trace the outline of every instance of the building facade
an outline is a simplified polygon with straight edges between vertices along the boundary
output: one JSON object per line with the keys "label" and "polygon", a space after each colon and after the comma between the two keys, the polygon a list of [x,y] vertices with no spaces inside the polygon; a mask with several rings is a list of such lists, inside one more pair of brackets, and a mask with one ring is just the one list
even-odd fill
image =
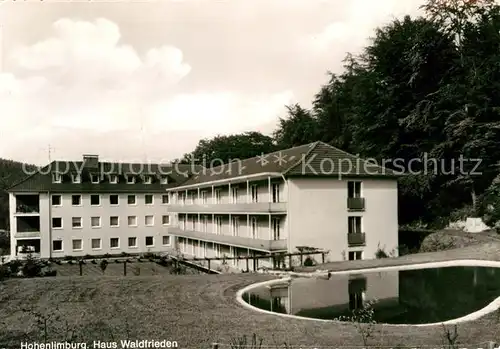
{"label": "building facade", "polygon": [[167,207],[169,198],[165,190],[186,180],[187,174],[180,165],[175,171],[171,166],[162,166],[155,164],[124,164],[99,162],[98,156],[91,155],[78,162],[56,161],[37,171],[9,189],[10,204],[11,258],[22,258],[31,253],[42,258],[54,258],[70,256],[134,254],[139,253],[168,251],[172,249],[173,241],[167,230],[171,222]]}
{"label": "building facade", "polygon": [[[296,252],[301,247],[317,248],[329,251],[327,259],[333,261],[374,258],[378,249],[397,255],[398,239],[397,176],[390,170],[373,164],[321,142],[305,145],[212,168],[204,168],[201,173],[195,174],[180,186],[166,190],[171,194],[169,209],[173,220],[169,232],[176,237],[180,251],[189,256],[200,257],[237,257],[265,255],[283,252]],[[231,268],[245,269],[246,260],[229,260]],[[262,259],[259,266],[272,267],[276,261],[270,259]]]}
{"label": "building facade", "polygon": [[[31,251],[43,258],[110,254],[178,251],[187,257],[238,257],[266,255],[277,253],[296,252],[301,246],[328,250],[327,261],[374,258],[378,249],[398,253],[397,177],[392,171],[365,161],[321,142],[301,146],[244,160],[236,160],[221,166],[114,164],[100,161],[97,156],[86,156],[79,162],[54,162],[10,188],[11,255],[14,259]],[[277,261],[266,257],[250,268],[272,267]],[[227,260],[229,268],[246,269],[246,260]]]}

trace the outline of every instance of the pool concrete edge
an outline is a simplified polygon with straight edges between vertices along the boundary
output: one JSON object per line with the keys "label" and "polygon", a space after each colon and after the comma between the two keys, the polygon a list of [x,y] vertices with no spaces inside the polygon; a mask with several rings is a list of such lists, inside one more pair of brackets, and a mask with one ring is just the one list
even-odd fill
{"label": "pool concrete edge", "polygon": [[[491,267],[500,268],[500,261],[464,259],[459,260],[421,263],[417,264],[359,269],[330,272],[331,275],[338,275],[366,273],[398,270],[408,270],[458,266],[477,267]],[[327,270],[320,273],[316,272],[293,273],[283,274],[288,276],[249,285],[238,291],[236,295],[237,301],[244,307],[264,314],[302,320],[331,323],[342,323],[337,320],[332,320],[308,318],[289,314],[282,314],[269,311],[254,307],[243,300],[243,294],[257,287],[264,286],[268,286],[293,279],[291,276],[306,277],[323,277],[328,274]],[[378,325],[401,327],[427,327],[457,324],[476,320],[488,314],[500,309],[500,294],[496,299],[483,308],[475,312],[462,317],[441,322],[422,324],[385,324],[381,323]]]}

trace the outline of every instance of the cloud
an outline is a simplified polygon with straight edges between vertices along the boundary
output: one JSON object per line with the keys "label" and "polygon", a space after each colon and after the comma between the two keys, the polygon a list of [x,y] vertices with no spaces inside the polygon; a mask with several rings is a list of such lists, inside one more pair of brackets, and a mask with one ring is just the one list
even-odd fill
{"label": "cloud", "polygon": [[351,0],[348,4],[345,14],[341,20],[330,23],[319,32],[307,36],[301,39],[301,44],[311,49],[315,52],[322,53],[342,47],[343,50],[342,55],[348,52],[356,51],[365,45],[368,39],[374,35],[375,28],[382,26],[394,18],[409,14],[420,14],[419,6],[423,4],[423,0],[407,0],[403,1],[395,0],[367,1],[363,0]]}
{"label": "cloud", "polygon": [[[8,56],[13,71],[0,73],[0,111],[2,115],[1,156],[39,163],[39,155],[34,156],[30,149],[42,149],[49,143],[56,144],[62,157],[78,157],[90,147],[96,152],[122,157],[133,157],[141,155],[146,151],[157,157],[181,155],[172,153],[172,149],[188,151],[196,144],[199,138],[221,133],[240,132],[259,124],[267,124],[278,116],[293,96],[290,91],[279,91],[275,94],[254,96],[222,91],[208,91],[179,94],[176,89],[185,77],[192,73],[192,67],[185,61],[182,49],[169,45],[150,48],[141,54],[123,40],[118,26],[111,21],[102,18],[91,22],[63,18],[53,23],[51,36],[31,45],[17,46]],[[147,150],[142,149],[136,138],[142,128],[147,133],[145,138],[155,139],[158,143],[149,144]],[[191,135],[191,139],[175,136],[176,132]],[[170,135],[163,145],[160,141],[162,133]],[[117,147],[117,143],[126,139],[130,142],[125,146]],[[174,142],[179,142],[183,147],[171,147]],[[64,139],[68,144],[60,143]]]}

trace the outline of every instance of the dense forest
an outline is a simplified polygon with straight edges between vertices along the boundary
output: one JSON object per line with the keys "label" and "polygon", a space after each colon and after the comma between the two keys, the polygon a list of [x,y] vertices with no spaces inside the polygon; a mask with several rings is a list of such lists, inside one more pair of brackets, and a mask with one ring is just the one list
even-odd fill
{"label": "dense forest", "polygon": [[[208,161],[216,158],[225,161],[237,158],[243,158],[320,140],[362,157],[374,158],[379,161],[398,160],[408,174],[399,181],[399,206],[400,224],[427,227],[441,227],[449,221],[469,216],[482,216],[487,224],[494,225],[500,219],[500,178],[499,174],[500,152],[500,36],[500,7],[492,0],[430,0],[423,8],[425,15],[415,18],[405,16],[375,30],[369,43],[359,55],[347,54],[344,63],[345,70],[340,74],[330,74],[324,85],[320,86],[310,109],[297,105],[288,106],[273,135],[269,136],[254,132],[203,139],[191,153],[185,155],[181,161],[204,158]],[[0,179],[4,176],[3,186],[12,178],[19,178],[20,163],[0,161]],[[7,202],[3,193],[0,199],[0,229],[5,226]]]}

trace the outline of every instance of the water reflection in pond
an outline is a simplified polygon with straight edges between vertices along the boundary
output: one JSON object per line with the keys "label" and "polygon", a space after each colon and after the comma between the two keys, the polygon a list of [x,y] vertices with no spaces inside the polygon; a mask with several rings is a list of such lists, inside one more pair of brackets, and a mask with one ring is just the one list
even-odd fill
{"label": "water reflection in pond", "polygon": [[483,267],[447,267],[400,271],[369,272],[369,273],[345,275],[333,275],[329,280],[318,278],[299,278],[269,286],[255,288],[243,295],[243,299],[253,306],[273,312],[320,319],[333,319],[343,316],[349,316],[354,309],[362,307],[367,301],[376,300],[374,315],[376,321],[391,324],[418,324],[440,322],[461,317],[481,309],[500,296],[500,269]]}

